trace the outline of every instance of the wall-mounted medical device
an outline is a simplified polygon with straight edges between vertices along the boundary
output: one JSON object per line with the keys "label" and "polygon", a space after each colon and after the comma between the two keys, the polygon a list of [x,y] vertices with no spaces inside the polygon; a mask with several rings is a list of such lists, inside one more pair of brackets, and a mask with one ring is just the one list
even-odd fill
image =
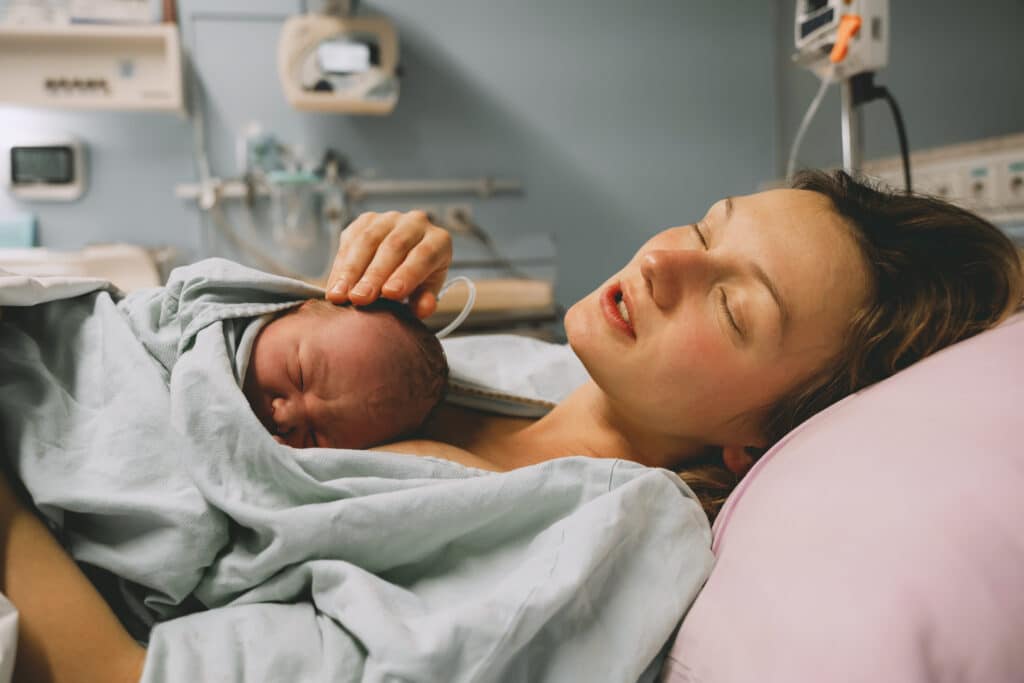
{"label": "wall-mounted medical device", "polygon": [[132,25],[0,25],[0,102],[24,106],[103,110],[185,112],[182,65],[178,29],[174,24]]}
{"label": "wall-mounted medical device", "polygon": [[86,187],[86,176],[85,145],[80,141],[65,134],[44,137],[28,138],[15,142],[4,150],[6,154],[5,175],[9,191],[15,198],[31,201],[74,201],[84,194]]}
{"label": "wall-mounted medical device", "polygon": [[878,71],[888,64],[888,0],[798,0],[796,8],[795,33],[795,46],[798,51],[793,60],[799,65],[812,70],[821,78],[831,69],[834,80],[847,78],[866,71]]}
{"label": "wall-mounted medical device", "polygon": [[906,190],[911,191],[909,155],[905,129],[899,108],[889,90],[874,83],[874,73],[889,64],[889,0],[796,0],[794,40],[797,53],[792,57],[795,64],[813,71],[822,80],[819,90],[808,109],[793,140],[786,171],[787,177],[791,177],[796,167],[797,155],[801,141],[829,86],[834,83],[839,83],[842,97],[841,122],[843,168],[849,172],[860,172],[863,153],[861,105],[877,99],[885,99],[891,107],[896,125],[904,164]]}
{"label": "wall-mounted medical device", "polygon": [[278,46],[278,70],[285,97],[294,108],[304,111],[381,115],[390,113],[396,105],[399,93],[398,72],[398,38],[393,25],[385,17],[339,16],[324,14],[306,14],[289,18],[283,27]]}

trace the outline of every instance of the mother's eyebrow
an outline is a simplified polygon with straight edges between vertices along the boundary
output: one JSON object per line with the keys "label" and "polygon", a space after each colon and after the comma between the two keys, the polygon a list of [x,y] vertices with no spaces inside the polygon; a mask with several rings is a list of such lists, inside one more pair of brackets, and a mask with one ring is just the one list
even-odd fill
{"label": "mother's eyebrow", "polygon": [[758,263],[753,263],[752,268],[755,276],[768,290],[779,309],[781,318],[781,336],[785,336],[790,316],[784,301],[775,285]]}
{"label": "mother's eyebrow", "polygon": [[[781,320],[781,337],[785,336],[790,318],[789,312],[784,300],[772,280],[758,263],[754,262],[751,267],[755,276],[766,288],[779,308]],[[732,216],[734,208],[733,196],[728,196],[723,199],[725,214],[724,221],[727,222]]]}

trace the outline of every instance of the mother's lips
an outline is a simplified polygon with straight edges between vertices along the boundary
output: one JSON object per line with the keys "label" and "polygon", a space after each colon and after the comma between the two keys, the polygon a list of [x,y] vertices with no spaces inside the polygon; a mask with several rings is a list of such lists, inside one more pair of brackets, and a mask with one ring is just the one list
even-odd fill
{"label": "mother's lips", "polygon": [[636,322],[634,303],[635,303],[633,298],[629,291],[626,289],[625,285],[621,285],[621,299],[627,311],[628,317],[627,323],[628,323],[635,336]]}
{"label": "mother's lips", "polygon": [[[623,295],[623,291],[619,283],[615,283],[607,288],[603,293],[600,300],[603,313],[611,325],[630,337],[635,339],[632,311],[629,303]],[[626,310],[626,316],[621,312],[619,305],[620,299],[624,303]]]}

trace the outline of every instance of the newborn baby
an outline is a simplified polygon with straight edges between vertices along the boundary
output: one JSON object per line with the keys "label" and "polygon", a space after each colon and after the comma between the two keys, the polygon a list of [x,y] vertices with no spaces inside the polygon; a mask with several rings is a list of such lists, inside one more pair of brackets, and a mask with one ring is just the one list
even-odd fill
{"label": "newborn baby", "polygon": [[448,370],[440,342],[405,306],[383,299],[368,307],[337,306],[324,300],[311,299],[268,323],[256,337],[242,388],[255,414],[278,442],[294,447],[364,448],[397,440],[421,425],[442,397]]}

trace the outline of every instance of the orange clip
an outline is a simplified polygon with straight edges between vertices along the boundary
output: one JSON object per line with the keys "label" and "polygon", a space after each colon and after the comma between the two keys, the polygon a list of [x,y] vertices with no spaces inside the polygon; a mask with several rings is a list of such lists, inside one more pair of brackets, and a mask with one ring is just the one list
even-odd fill
{"label": "orange clip", "polygon": [[847,55],[850,41],[859,30],[861,28],[862,20],[860,16],[855,14],[847,14],[842,16],[840,22],[837,32],[837,38],[830,55],[830,61],[833,63],[840,63]]}

